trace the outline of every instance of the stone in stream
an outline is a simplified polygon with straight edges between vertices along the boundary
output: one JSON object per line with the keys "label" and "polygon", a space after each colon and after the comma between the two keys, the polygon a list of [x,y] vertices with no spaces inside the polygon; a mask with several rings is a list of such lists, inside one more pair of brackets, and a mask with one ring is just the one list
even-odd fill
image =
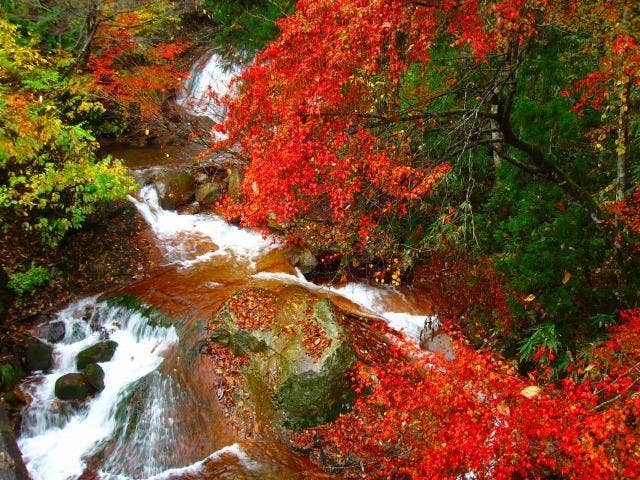
{"label": "stone in stream", "polygon": [[38,339],[32,337],[27,340],[27,346],[25,355],[26,367],[31,371],[43,371],[45,372],[51,369],[53,362],[53,347]]}
{"label": "stone in stream", "polygon": [[69,373],[58,378],[55,384],[55,389],[54,389],[56,397],[62,400],[74,400],[81,401],[87,398],[91,392],[91,387],[82,373]]}
{"label": "stone in stream", "polygon": [[113,356],[118,344],[114,341],[108,340],[96,344],[80,352],[76,358],[76,365],[78,370],[82,370],[88,365],[92,363],[97,363],[109,361]]}
{"label": "stone in stream", "polygon": [[101,392],[104,388],[104,380],[105,374],[103,369],[97,364],[93,363],[88,365],[84,368],[82,373],[85,379],[87,384],[92,388],[94,392]]}
{"label": "stone in stream", "polygon": [[348,376],[356,358],[348,337],[340,323],[345,320],[329,300],[317,297],[301,288],[293,286],[286,286],[274,292],[258,288],[248,288],[238,291],[218,312],[210,325],[212,332],[209,340],[229,348],[236,356],[245,355],[250,358],[243,371],[243,392],[237,394],[251,404],[258,417],[268,417],[270,424],[294,430],[321,424],[332,420],[350,407],[354,399]]}
{"label": "stone in stream", "polygon": [[65,338],[66,330],[64,322],[58,320],[56,321],[50,321],[46,323],[40,325],[36,327],[35,332],[38,337],[46,339],[49,343],[56,343]]}
{"label": "stone in stream", "polygon": [[161,206],[165,209],[174,210],[189,203],[194,199],[196,186],[195,179],[192,173],[188,171],[179,169],[164,170],[156,179]]}

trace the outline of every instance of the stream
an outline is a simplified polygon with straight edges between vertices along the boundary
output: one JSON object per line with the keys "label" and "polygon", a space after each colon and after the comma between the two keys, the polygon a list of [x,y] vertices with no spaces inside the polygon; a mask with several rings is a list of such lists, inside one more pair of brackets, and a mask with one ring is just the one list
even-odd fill
{"label": "stream", "polygon": [[[338,286],[312,284],[288,261],[280,239],[237,227],[213,214],[181,214],[161,207],[156,184],[147,184],[131,200],[146,221],[166,264],[147,278],[127,286],[121,293],[130,294],[176,320],[172,324],[154,323],[138,311],[95,295],[68,305],[56,315],[65,324],[65,337],[54,345],[54,366],[50,372],[32,375],[22,387],[32,401],[25,408],[18,442],[33,480],[101,479],[264,479],[331,478],[301,456],[294,454],[275,439],[247,441],[223,415],[216,391],[216,376],[223,374],[210,357],[198,354],[198,344],[206,330],[206,322],[239,287],[291,284],[329,298],[345,311],[383,318],[391,327],[417,339],[424,327],[436,328],[437,319],[428,315],[428,307],[413,291],[355,281]],[[105,373],[105,389],[79,406],[55,399],[54,382],[63,375],[75,371],[75,357],[81,351],[107,338],[119,344],[112,359],[100,364]],[[223,96],[235,71],[222,68],[220,56],[208,54],[193,65],[191,77],[175,100],[196,115],[218,116],[225,114],[207,100],[212,93]],[[134,172],[162,165],[165,156],[155,149],[137,149],[125,158]]]}

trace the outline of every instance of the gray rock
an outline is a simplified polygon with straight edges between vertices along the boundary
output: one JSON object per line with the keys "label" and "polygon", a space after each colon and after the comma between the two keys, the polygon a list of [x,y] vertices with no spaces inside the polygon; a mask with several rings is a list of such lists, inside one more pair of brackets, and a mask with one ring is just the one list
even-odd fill
{"label": "gray rock", "polygon": [[43,324],[36,327],[36,332],[35,332],[38,337],[46,339],[49,343],[56,343],[65,338],[66,330],[64,322],[59,320]]}
{"label": "gray rock", "polygon": [[27,341],[27,346],[25,355],[26,365],[30,371],[47,371],[51,369],[53,362],[53,347],[36,338],[30,337]]}
{"label": "gray rock", "polygon": [[196,201],[202,206],[206,206],[215,204],[218,200],[222,191],[221,185],[217,182],[207,182],[200,185],[196,188],[195,197]]}
{"label": "gray rock", "polygon": [[311,272],[317,268],[318,262],[316,258],[313,254],[309,249],[304,249],[300,254],[298,263],[298,267],[302,273],[306,274]]}
{"label": "gray rock", "polygon": [[80,352],[76,358],[76,365],[78,370],[82,370],[89,364],[109,361],[113,356],[118,344],[114,341],[108,340],[96,344]]}
{"label": "gray rock", "polygon": [[65,375],[64,375],[57,380],[55,384],[55,393],[56,397],[62,400],[74,400],[81,401],[87,398],[90,394],[90,386],[82,373],[70,373]]}
{"label": "gray rock", "polygon": [[450,336],[442,332],[434,332],[433,334],[421,336],[420,343],[421,348],[436,353],[442,354],[447,361],[451,361],[455,359],[456,355],[453,348],[453,342]]}

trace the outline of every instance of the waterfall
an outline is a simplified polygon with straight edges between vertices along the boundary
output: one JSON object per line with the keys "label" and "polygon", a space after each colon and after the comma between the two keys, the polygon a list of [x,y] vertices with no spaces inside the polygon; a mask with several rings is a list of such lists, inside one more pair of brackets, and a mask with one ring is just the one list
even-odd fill
{"label": "waterfall", "polygon": [[241,67],[235,64],[229,64],[218,54],[214,52],[208,52],[192,66],[188,80],[184,83],[176,98],[176,102],[192,114],[209,117],[216,121],[220,121],[225,115],[224,108],[220,106],[219,100],[229,92],[231,80],[241,72]]}

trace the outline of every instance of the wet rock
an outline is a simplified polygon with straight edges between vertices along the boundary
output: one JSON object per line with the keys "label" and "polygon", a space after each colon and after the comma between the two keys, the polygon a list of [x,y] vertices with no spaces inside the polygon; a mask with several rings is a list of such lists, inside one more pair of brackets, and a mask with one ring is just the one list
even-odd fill
{"label": "wet rock", "polygon": [[240,329],[233,332],[224,327],[220,327],[212,332],[210,340],[214,342],[230,348],[234,355],[238,356],[247,353],[259,353],[264,352],[268,349],[268,345],[263,340],[259,340],[248,332]]}
{"label": "wet rock", "polygon": [[55,384],[55,393],[56,397],[62,400],[74,400],[81,401],[87,398],[90,394],[90,386],[82,373],[70,373],[65,375],[64,375],[57,380]]}
{"label": "wet rock", "polygon": [[317,268],[318,262],[316,258],[313,254],[309,249],[304,249],[301,253],[299,258],[298,267],[302,273],[306,274],[311,272]]}
{"label": "wet rock", "polygon": [[25,356],[26,367],[31,371],[47,371],[51,369],[53,362],[53,347],[36,338],[30,337],[27,341],[27,346]]}
{"label": "wet rock", "polygon": [[[328,299],[318,297],[298,287],[288,286],[275,292],[257,288],[249,288],[238,291],[214,317],[210,340],[228,347],[235,354],[249,357],[243,378],[245,400],[257,409],[268,408],[271,412],[260,412],[262,416],[270,418],[269,423],[291,429],[297,429],[318,425],[332,420],[350,407],[354,398],[347,373],[355,362],[355,355],[348,337],[340,323],[345,320]],[[271,407],[265,407],[265,392],[269,392],[266,402]]]}
{"label": "wet rock", "polygon": [[199,185],[196,189],[195,194],[195,198],[198,203],[202,206],[207,206],[214,205],[218,200],[222,192],[222,188],[219,182],[207,182]]}
{"label": "wet rock", "polygon": [[196,185],[195,179],[191,172],[183,170],[173,169],[175,170],[167,170],[158,176],[156,182],[160,199],[161,206],[166,209],[174,210],[189,203],[194,200]]}
{"label": "wet rock", "polygon": [[84,368],[83,373],[85,379],[87,384],[96,392],[101,392],[104,388],[104,382],[105,374],[103,368],[96,364],[89,364]]}
{"label": "wet rock", "polygon": [[27,480],[30,478],[25,465],[20,451],[18,447],[11,427],[1,406],[0,407],[0,480]]}
{"label": "wet rock", "polygon": [[343,344],[326,360],[319,372],[306,371],[298,375],[293,375],[286,380],[277,392],[274,400],[277,406],[284,414],[286,426],[296,429],[305,428],[325,423],[333,420],[342,412],[348,409],[354,400],[354,393],[351,389],[347,373],[356,361],[354,350],[349,345]]}
{"label": "wet rock", "polygon": [[4,321],[6,319],[9,308],[11,306],[14,296],[13,291],[9,288],[8,283],[9,279],[8,276],[2,267],[0,267],[0,321]]}
{"label": "wet rock", "polygon": [[56,343],[61,341],[65,337],[66,331],[65,325],[63,321],[53,321],[48,323],[43,324],[36,327],[35,333],[38,337],[46,339],[49,343]]}
{"label": "wet rock", "polygon": [[317,268],[318,262],[314,254],[307,248],[302,249],[295,247],[294,248],[290,248],[285,251],[285,256],[290,263],[300,269],[302,273],[306,274],[311,272]]}
{"label": "wet rock", "polygon": [[77,355],[76,364],[78,370],[82,370],[88,365],[93,363],[108,362],[113,356],[118,344],[114,341],[108,340],[94,345],[82,351]]}

